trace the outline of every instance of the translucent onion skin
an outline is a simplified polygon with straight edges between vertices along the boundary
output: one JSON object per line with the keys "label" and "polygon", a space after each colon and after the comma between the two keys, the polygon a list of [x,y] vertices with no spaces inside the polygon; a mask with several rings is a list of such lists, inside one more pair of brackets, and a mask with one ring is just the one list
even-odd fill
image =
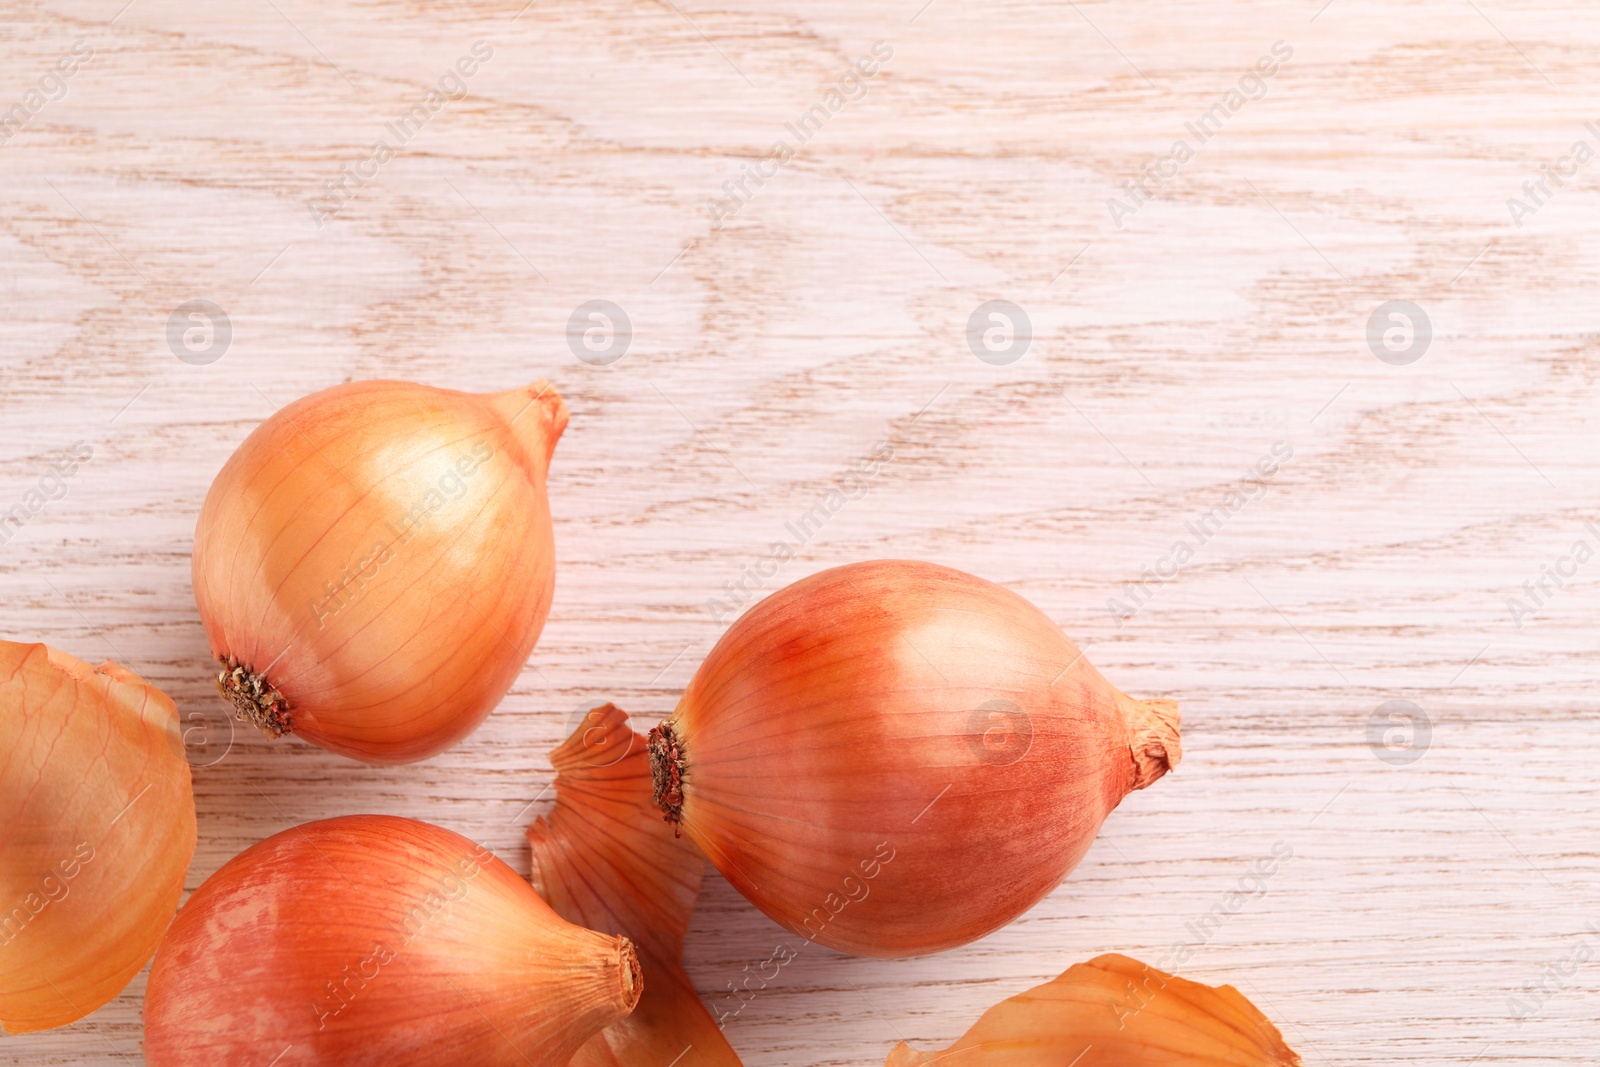
{"label": "translucent onion skin", "polygon": [[921,955],[968,943],[1011,921],[1048,893],[1083,857],[1105,818],[1127,793],[1159,779],[1180,758],[1176,703],[1134,700],[1107,683],[1049,618],[1022,598],[999,586],[948,567],[883,559],[826,570],[774,593],[738,619],[700,666],[671,717],[651,733],[651,755],[660,805],[739,891],[788,930],[843,952],[882,957]]}
{"label": "translucent onion skin", "polygon": [[1167,974],[1124,955],[1108,954],[1074,966],[1055,979],[991,1007],[957,1043],[934,1054],[919,1053],[902,1041],[888,1056],[885,1067],[1061,1067],[1070,1063],[1074,1067],[1300,1067],[1301,1058],[1285,1044],[1279,1030],[1252,1004],[1232,986],[1212,987]]}
{"label": "translucent onion skin", "polygon": [[394,381],[367,381],[333,387],[288,405],[255,430],[221,469],[201,510],[193,553],[193,586],[212,652],[219,662],[219,688],[244,718],[274,735],[290,731],[329,750],[376,765],[412,762],[438,753],[471,732],[504,696],[526,661],[548,616],[554,585],[554,547],[545,481],[553,449],[568,420],[566,405],[546,382],[497,394],[471,394]]}
{"label": "translucent onion skin", "polygon": [[529,827],[533,886],[565,919],[593,929],[626,936],[638,946],[645,989],[634,1012],[596,1035],[581,1048],[568,1067],[666,1067],[683,1057],[678,1067],[740,1067],[740,1060],[699,997],[682,966],[683,943],[701,885],[706,862],[690,842],[674,835],[661,818],[652,799],[652,779],[644,738],[629,728],[626,713],[607,703],[588,712],[572,734],[550,757],[557,772],[555,809]]}
{"label": "translucent onion skin", "polygon": [[145,1010],[145,1055],[151,1067],[524,1067],[564,1066],[586,1039],[631,1011],[640,993],[640,969],[630,942],[572,925],[556,915],[518,875],[486,850],[454,832],[410,819],[362,814],[307,823],[259,842],[223,866],[189,899],[158,951],[149,982]]}
{"label": "translucent onion skin", "polygon": [[176,910],[196,841],[196,821],[190,774],[173,701],[134,673],[109,662],[98,668],[45,645],[0,641],[0,910],[0,1022],[13,1034],[73,1023],[114,998],[148,961]]}

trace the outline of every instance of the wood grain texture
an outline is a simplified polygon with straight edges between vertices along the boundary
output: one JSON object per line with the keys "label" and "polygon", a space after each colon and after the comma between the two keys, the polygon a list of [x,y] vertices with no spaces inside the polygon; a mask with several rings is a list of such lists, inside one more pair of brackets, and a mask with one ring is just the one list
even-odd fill
{"label": "wood grain texture", "polygon": [[[808,947],[726,1025],[750,1065],[880,1064],[894,1042],[947,1045],[989,1005],[1105,951],[1156,961],[1282,840],[1295,854],[1178,969],[1190,979],[1236,984],[1279,1024],[1309,1064],[1594,1064],[1600,1053],[1600,957],[1559,975],[1600,913],[1600,705],[1595,686],[1598,561],[1559,563],[1600,517],[1596,444],[1600,162],[1576,163],[1525,218],[1507,205],[1600,122],[1592,59],[1600,12],[1571,0],[989,3],[402,2],[19,0],[0,13],[0,113],[27,112],[0,154],[0,513],[14,506],[77,440],[94,453],[0,550],[0,633],[130,665],[169,692],[192,722],[201,838],[189,889],[246,845],[299,821],[363,811],[419,816],[484,841],[526,873],[523,824],[550,803],[548,752],[586,702],[613,698],[645,729],[664,713],[729,620],[708,608],[883,440],[895,454],[761,589],[864,556],[924,557],[1001,581],[1041,606],[1129,693],[1183,702],[1186,760],[1176,774],[1124,802],[1077,873],[1016,925],[959,951],[912,961],[853,960]],[[257,422],[299,394],[379,375],[486,392],[549,376],[574,412],[550,474],[560,566],[551,623],[518,685],[475,736],[431,762],[385,771],[230,729],[214,694],[188,578],[193,521],[212,475]],[[712,875],[687,940],[688,971],[715,1011],[785,935]],[[142,976],[113,1004],[65,1030],[0,1041],[0,1064],[139,1063]],[[310,206],[480,40],[494,55],[319,229]],[[878,40],[894,55],[719,227],[706,207],[810,110]],[[1294,456],[1121,625],[1106,604],[1153,567],[1281,440]],[[1281,41],[1290,57],[1118,227],[1107,208]],[[568,349],[568,316],[594,298],[625,308],[633,335],[623,359],[591,366]],[[990,299],[1026,308],[1034,339],[1018,361],[996,367],[969,349],[968,319]],[[1423,358],[1394,366],[1368,348],[1368,318],[1387,300],[1414,301],[1433,326]],[[203,366],[175,358],[168,317],[187,300],[213,301],[232,323],[227,352]],[[1396,698],[1425,709],[1431,746],[1405,766],[1375,758],[1368,720]],[[1507,600],[1557,564],[1573,571],[1520,626]],[[52,102],[27,96],[78,40],[93,50]],[[1540,981],[1550,993],[1528,1021],[1509,1000]]]}

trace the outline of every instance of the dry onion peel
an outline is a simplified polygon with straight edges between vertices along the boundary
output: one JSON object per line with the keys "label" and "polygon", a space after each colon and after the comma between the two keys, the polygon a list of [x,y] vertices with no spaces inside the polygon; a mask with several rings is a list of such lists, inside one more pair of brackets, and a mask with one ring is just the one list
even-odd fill
{"label": "dry onion peel", "polygon": [[196,599],[219,670],[218,686],[240,716],[275,736],[288,731],[333,751],[371,763],[404,763],[432,756],[472,731],[508,691],[536,643],[550,607],[554,580],[553,534],[546,493],[548,462],[569,417],[564,403],[547,382],[496,394],[471,394],[394,381],[365,381],[329,388],[288,405],[259,426],[224,465],[208,494],[196,530],[192,569]]}
{"label": "dry onion peel", "polygon": [[176,910],[197,838],[190,769],[184,756],[176,708],[167,696],[131,671],[109,663],[98,668],[45,645],[0,641],[0,982],[0,1021],[12,1034],[70,1024],[114,998],[148,961]]}
{"label": "dry onion peel", "polygon": [[146,1058],[151,1067],[338,1067],[355,1064],[395,1067],[559,1067],[584,1041],[631,1010],[640,993],[637,956],[627,940],[582,929],[558,917],[510,867],[464,837],[424,822],[365,814],[306,823],[260,842],[222,866],[188,901],[156,955],[145,1000]]}
{"label": "dry onion peel", "polygon": [[902,1042],[887,1056],[886,1067],[1055,1067],[1070,1063],[1077,1067],[1297,1067],[1301,1062],[1268,1019],[1232,986],[1211,987],[1161,972],[1124,955],[1108,954],[1074,966],[1054,980],[1006,1000],[988,1010],[960,1040],[943,1051],[924,1055]]}
{"label": "dry onion peel", "polygon": [[645,988],[635,1012],[593,1037],[572,1060],[572,1067],[736,1067],[741,1063],[699,998],[681,965],[683,941],[701,884],[705,860],[690,843],[674,836],[654,805],[645,738],[630,730],[624,713],[609,703],[589,711],[572,735],[551,753],[556,772],[556,808],[529,827],[534,888],[566,919],[590,928],[628,937],[639,947]]}
{"label": "dry onion peel", "polygon": [[1015,918],[1049,892],[1084,855],[1105,818],[1127,793],[1153,783],[1180,760],[1176,703],[1134,700],[1108,683],[1049,618],[1014,592],[959,571],[922,562],[880,560],[830,569],[780,590],[746,612],[721,639],[693,677],[671,717],[649,735],[659,805],[739,891],[789,931],[842,951],[873,956],[919,955],[971,942]]}

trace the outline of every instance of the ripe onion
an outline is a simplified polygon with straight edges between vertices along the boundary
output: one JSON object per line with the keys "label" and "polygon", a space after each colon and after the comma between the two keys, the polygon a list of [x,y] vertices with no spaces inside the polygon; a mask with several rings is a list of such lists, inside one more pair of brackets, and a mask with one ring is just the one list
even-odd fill
{"label": "ripe onion", "polygon": [[0,641],[0,1021],[10,1033],[65,1026],[105,1004],[118,994],[150,958],[176,910],[196,840],[196,819],[190,776],[173,701],[130,670],[108,663],[98,668],[45,645]]}
{"label": "ripe onion", "polygon": [[836,567],[782,589],[748,611],[720,640],[690,682],[671,717],[649,735],[657,801],[731,883],[770,917],[797,934],[842,951],[871,956],[918,955],[968,943],[1011,921],[1049,892],[1084,855],[1105,818],[1127,793],[1157,781],[1180,757],[1176,703],[1134,700],[1110,685],[1043,613],[1013,592],[962,572],[928,563],[886,560]]}
{"label": "ripe onion", "polygon": [[515,872],[478,845],[450,831],[410,819],[362,814],[307,823],[259,842],[224,865],[189,899],[157,953],[147,991],[145,1053],[150,1067],[327,1067],[357,1065],[392,1067],[554,1067],[565,1064],[586,1039],[631,1011],[640,993],[639,963],[628,940],[576,927],[557,916]]}
{"label": "ripe onion", "polygon": [[505,695],[537,641],[550,607],[554,580],[553,538],[545,479],[555,444],[568,420],[566,405],[546,382],[497,394],[469,394],[402,382],[370,381],[337,386],[303,398],[263,422],[224,465],[202,506],[193,553],[193,587],[213,654],[220,663],[219,688],[240,716],[274,736],[291,731],[325,748],[369,763],[404,763],[432,756],[470,733]]}
{"label": "ripe onion", "polygon": [[682,966],[683,942],[700,888],[706,862],[691,843],[672,834],[655,808],[645,738],[630,730],[625,713],[608,703],[589,711],[573,733],[550,757],[557,772],[555,809],[529,827],[534,887],[563,918],[593,929],[626,936],[638,946],[645,988],[635,1011],[589,1040],[571,1061],[573,1067],[740,1067],[740,1060],[701,1001]]}
{"label": "ripe onion", "polygon": [[987,1011],[963,1037],[947,1049],[931,1055],[916,1052],[903,1042],[890,1053],[885,1067],[1038,1067],[1069,1064],[1085,1067],[1300,1067],[1300,1057],[1285,1044],[1280,1033],[1255,1006],[1231,986],[1211,987],[1162,972],[1123,955],[1108,954],[1074,966],[1054,980],[1006,1000]]}

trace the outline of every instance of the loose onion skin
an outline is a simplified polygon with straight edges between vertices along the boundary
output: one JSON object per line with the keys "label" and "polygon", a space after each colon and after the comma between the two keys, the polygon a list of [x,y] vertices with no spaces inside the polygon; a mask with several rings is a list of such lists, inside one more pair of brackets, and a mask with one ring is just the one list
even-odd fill
{"label": "loose onion skin", "polygon": [[1278,1029],[1232,986],[1211,987],[1168,974],[1123,955],[1108,954],[1074,966],[1055,979],[1006,1000],[986,1011],[973,1027],[951,1047],[932,1054],[918,1052],[902,1041],[889,1055],[885,1067],[1059,1067],[1070,1064],[1074,1067],[1300,1067],[1301,1058],[1285,1044]]}
{"label": "loose onion skin", "polygon": [[637,957],[628,941],[575,926],[558,917],[514,871],[467,838],[416,820],[363,814],[308,823],[259,842],[223,866],[190,898],[159,949],[150,977],[145,1008],[145,1055],[151,1067],[523,1067],[563,1066],[589,1037],[631,1011],[641,991]]}
{"label": "loose onion skin", "polygon": [[118,994],[150,958],[176,910],[196,840],[196,818],[190,776],[173,701],[133,672],[109,663],[98,668],[45,645],[0,641],[0,909],[0,1020],[8,1032],[19,1033],[66,1025],[102,1006]]}
{"label": "loose onion skin", "polygon": [[675,836],[663,823],[652,800],[652,782],[644,738],[629,728],[626,713],[607,703],[588,712],[570,737],[551,754],[557,772],[555,809],[529,827],[533,886],[561,916],[585,927],[626,936],[637,945],[644,976],[644,991],[634,1012],[596,1035],[581,1048],[568,1067],[666,1067],[683,1056],[679,1067],[740,1067],[740,1060],[699,997],[682,966],[683,944],[705,870],[705,860],[691,843]]}
{"label": "loose onion skin", "polygon": [[274,735],[289,731],[332,751],[376,765],[417,761],[442,751],[472,731],[503,697],[531,653],[548,614],[554,586],[554,546],[545,484],[550,457],[568,419],[566,405],[546,382],[498,394],[469,394],[396,381],[367,381],[332,387],[283,408],[254,431],[221,469],[203,505],[196,533],[192,564],[195,595],[213,654],[220,663],[219,687],[241,716]]}
{"label": "loose onion skin", "polygon": [[1180,759],[1175,703],[1134,700],[1107,683],[1049,618],[1015,593],[962,572],[927,563],[884,559],[827,570],[780,590],[742,615],[703,662],[670,718],[650,734],[658,803],[739,891],[788,930],[844,952],[884,957],[927,954],[970,942],[1008,923],[1048,893],[1082,858],[1107,815],[1128,792],[1154,782]]}

